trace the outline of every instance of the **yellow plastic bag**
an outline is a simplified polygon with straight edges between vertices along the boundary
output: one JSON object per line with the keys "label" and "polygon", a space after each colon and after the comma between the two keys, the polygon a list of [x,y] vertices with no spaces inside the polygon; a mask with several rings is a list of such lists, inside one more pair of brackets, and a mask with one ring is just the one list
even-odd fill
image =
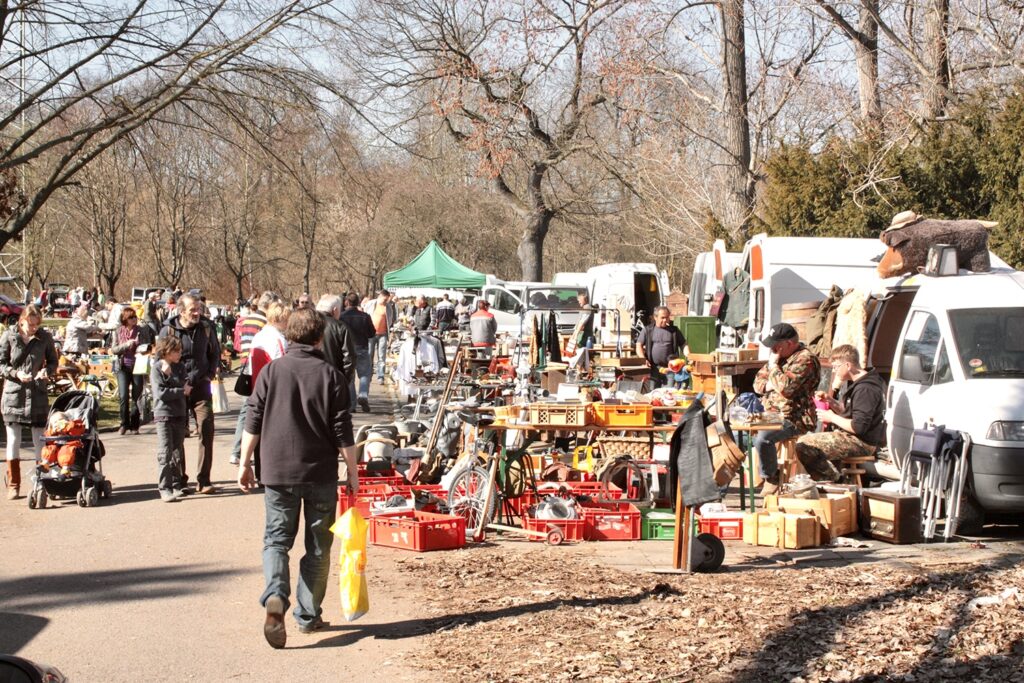
{"label": "yellow plastic bag", "polygon": [[356,508],[351,507],[332,525],[331,530],[340,540],[339,563],[339,576],[340,598],[343,615],[346,621],[354,621],[369,611],[369,600],[365,575],[367,538],[367,523]]}

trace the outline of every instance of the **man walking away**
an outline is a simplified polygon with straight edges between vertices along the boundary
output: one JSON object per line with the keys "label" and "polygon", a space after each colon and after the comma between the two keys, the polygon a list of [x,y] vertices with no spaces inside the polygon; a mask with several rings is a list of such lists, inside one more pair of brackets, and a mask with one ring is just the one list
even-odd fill
{"label": "man walking away", "polygon": [[342,306],[340,298],[336,295],[324,294],[317,304],[316,309],[325,319],[325,328],[321,348],[326,361],[341,372],[349,382],[355,375],[356,354],[355,345],[347,326],[339,321]]}
{"label": "man walking away", "polygon": [[[255,336],[267,323],[266,312],[267,308],[272,302],[280,300],[280,296],[271,291],[264,291],[256,303],[255,309],[239,319],[235,326],[233,342],[235,348],[238,352],[240,364],[240,374],[252,375],[248,362],[252,340]],[[242,435],[247,411],[247,403],[243,401],[240,408],[235,430],[234,441],[229,461],[233,465],[238,465],[240,461]]]}
{"label": "man walking away", "polygon": [[340,317],[340,321],[349,328],[350,336],[354,343],[356,352],[355,370],[359,381],[357,393],[355,379],[351,378],[349,385],[350,391],[350,400],[353,405],[357,403],[364,413],[370,413],[368,394],[373,372],[372,361],[370,353],[370,343],[375,334],[375,330],[371,317],[359,308],[359,298],[357,294],[351,292],[345,299],[345,308]]}
{"label": "man walking away", "polygon": [[375,335],[370,341],[369,349],[371,361],[377,363],[377,375],[379,383],[383,385],[384,379],[390,327],[395,323],[395,309],[388,290],[383,289],[378,292],[377,298],[367,306],[370,310],[366,311],[371,317],[375,330]]}
{"label": "man walking away", "polygon": [[289,343],[285,356],[266,366],[260,374],[251,397],[243,441],[243,459],[237,480],[242,491],[249,492],[257,485],[250,463],[257,441],[261,446],[262,480],[265,487],[265,526],[263,564],[266,588],[259,601],[265,608],[264,637],[273,648],[283,648],[287,642],[284,616],[290,597],[289,553],[297,536],[300,508],[304,518],[305,556],[300,560],[294,614],[300,632],[309,633],[323,629],[322,602],[326,591],[333,538],[330,529],[336,517],[339,452],[345,460],[349,493],[358,492],[358,477],[346,378],[326,361],[319,348],[326,324],[325,317],[310,309],[298,309],[289,317],[285,333]]}
{"label": "man walking away", "polygon": [[444,332],[451,328],[456,319],[455,308],[454,304],[450,300],[448,294],[444,294],[441,300],[437,303],[433,309],[433,315],[432,326],[439,330],[440,332]]}
{"label": "man walking away", "polygon": [[689,351],[685,338],[680,330],[670,323],[670,312],[667,307],[659,306],[654,310],[653,323],[643,329],[637,339],[636,354],[645,359],[651,371],[649,378],[653,389],[663,386],[667,381],[667,375],[663,370],[668,367],[669,361],[681,355],[688,355]]}
{"label": "man walking away", "polygon": [[497,323],[494,315],[489,312],[489,304],[485,299],[480,299],[477,303],[477,311],[470,317],[470,324],[471,342],[474,347],[492,347],[496,345],[496,341]]}
{"label": "man walking away", "polygon": [[[178,304],[180,315],[170,318],[161,331],[161,337],[173,335],[182,342],[182,361],[186,371],[186,386],[191,387],[187,402],[190,409],[194,411],[200,438],[197,463],[198,471],[196,475],[197,492],[204,495],[216,493],[217,488],[212,485],[211,474],[213,455],[214,421],[212,406],[211,380],[216,376],[219,367],[220,349],[212,323],[200,315],[202,303],[195,295],[187,294],[180,298]],[[188,476],[183,471],[183,485]]]}

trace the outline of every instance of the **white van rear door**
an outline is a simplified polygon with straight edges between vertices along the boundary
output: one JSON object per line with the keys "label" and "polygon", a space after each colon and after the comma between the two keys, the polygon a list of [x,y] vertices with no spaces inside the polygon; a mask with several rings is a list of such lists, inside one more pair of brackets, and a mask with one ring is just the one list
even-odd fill
{"label": "white van rear door", "polygon": [[[516,338],[520,337],[522,302],[516,295],[503,286],[491,285],[484,287],[480,296],[490,304],[490,311],[494,316],[497,323],[497,333],[507,333]],[[524,338],[529,336],[529,330],[525,330]]]}

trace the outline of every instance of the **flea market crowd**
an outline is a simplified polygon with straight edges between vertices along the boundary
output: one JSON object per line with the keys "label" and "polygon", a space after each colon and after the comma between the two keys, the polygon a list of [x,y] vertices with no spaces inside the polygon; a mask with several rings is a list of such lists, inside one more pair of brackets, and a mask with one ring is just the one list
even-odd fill
{"label": "flea market crowd", "polygon": [[[989,513],[1021,512],[991,491],[1024,476],[1015,470],[991,472],[969,457],[994,453],[977,435],[925,422],[903,380],[919,387],[1017,377],[1024,348],[1012,335],[1024,329],[1019,273],[992,263],[956,235],[978,235],[971,221],[929,221],[904,211],[881,240],[834,240],[829,287],[808,284],[803,292],[772,291],[771,237],[735,256],[716,252],[705,281],[696,267],[688,299],[667,292],[667,279],[649,264],[610,264],[545,283],[509,283],[465,269],[424,282],[403,282],[401,270],[388,274],[404,296],[383,288],[370,298],[348,293],[286,299],[271,291],[227,307],[207,303],[200,291],[150,291],[140,300],[121,304],[80,288],[28,301],[0,341],[9,499],[23,495],[22,460],[31,462],[30,507],[69,497],[88,507],[114,492],[96,465],[104,450],[96,434],[96,398],[117,392],[121,435],[134,435],[150,420],[156,425],[156,491],[165,503],[218,491],[211,478],[215,414],[226,412],[228,376],[240,404],[230,458],[242,492],[262,491],[266,515],[263,556],[264,637],[273,648],[286,647],[289,606],[300,633],[320,631],[335,525],[365,519],[369,543],[415,551],[456,549],[503,532],[554,545],[583,541],[671,540],[672,565],[682,571],[713,572],[723,565],[726,541],[791,550],[839,544],[852,533],[901,545],[975,530]],[[949,311],[951,329],[928,307],[949,300],[946,289],[974,282],[999,287],[1002,277],[1017,285],[1004,310]],[[353,412],[370,413],[373,385],[398,402],[375,423],[354,429]],[[301,527],[306,550],[293,591],[287,558]],[[843,251],[888,251],[877,261],[842,263]],[[31,430],[33,455],[21,455],[22,428]],[[195,438],[195,470],[185,464],[188,437]],[[815,252],[806,269],[821,268],[823,256]],[[42,324],[64,314],[52,335]],[[790,270],[799,244],[788,242]],[[908,422],[906,438],[892,436]]]}

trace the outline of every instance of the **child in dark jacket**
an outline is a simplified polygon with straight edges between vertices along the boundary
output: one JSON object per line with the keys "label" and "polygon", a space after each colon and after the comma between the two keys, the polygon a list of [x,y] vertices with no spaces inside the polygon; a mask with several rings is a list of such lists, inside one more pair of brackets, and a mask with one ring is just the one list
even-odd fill
{"label": "child in dark jacket", "polygon": [[154,403],[154,419],[157,428],[158,444],[158,488],[163,502],[176,502],[186,494],[184,468],[184,442],[187,425],[186,399],[192,389],[186,382],[185,368],[181,363],[182,347],[180,340],[173,336],[167,336],[156,341],[154,354],[156,359],[151,369],[151,380]]}

